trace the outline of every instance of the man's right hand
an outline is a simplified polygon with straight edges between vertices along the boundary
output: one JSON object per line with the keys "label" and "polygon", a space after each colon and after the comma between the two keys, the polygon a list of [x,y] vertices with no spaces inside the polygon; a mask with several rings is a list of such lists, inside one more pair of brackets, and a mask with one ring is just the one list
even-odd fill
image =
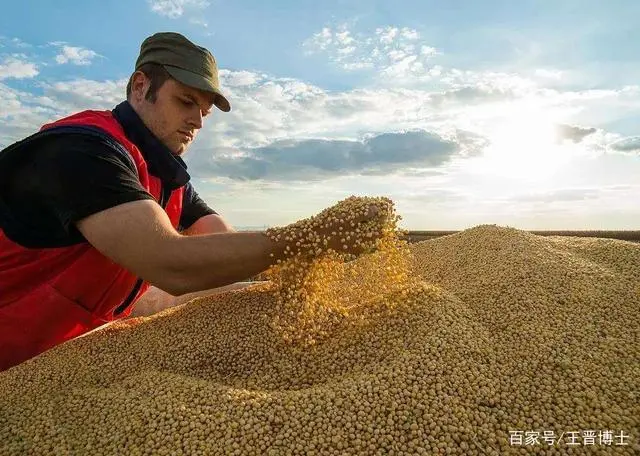
{"label": "man's right hand", "polygon": [[[328,249],[348,254],[359,255],[365,251],[365,247],[358,241],[367,241],[370,245],[383,234],[378,230],[371,230],[371,225],[382,225],[387,214],[380,213],[379,206],[372,204],[362,209],[358,209],[359,213],[347,214],[338,203],[311,218],[312,232],[322,243],[314,249],[305,250],[303,246],[309,242],[305,239],[301,240],[302,247],[298,247],[298,239],[288,244],[293,252],[299,252],[306,256],[314,256]],[[302,220],[280,229],[282,233],[299,231]],[[319,220],[323,220],[323,224],[313,223]]]}
{"label": "man's right hand", "polygon": [[[378,216],[378,210],[375,205],[371,205],[364,214],[359,215],[352,220],[343,219],[339,219],[328,228],[321,228],[319,235],[328,237],[328,244],[327,246],[338,252],[340,252],[358,255],[362,254],[364,250],[357,242],[361,237],[359,231],[361,231],[366,223],[375,221]],[[374,240],[382,234],[378,232],[371,234],[370,240]]]}

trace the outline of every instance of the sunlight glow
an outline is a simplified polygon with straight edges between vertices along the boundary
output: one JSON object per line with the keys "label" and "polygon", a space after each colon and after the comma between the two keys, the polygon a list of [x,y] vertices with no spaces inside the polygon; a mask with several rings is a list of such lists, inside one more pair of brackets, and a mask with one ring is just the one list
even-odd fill
{"label": "sunlight glow", "polygon": [[486,149],[482,157],[473,165],[474,169],[484,174],[522,179],[529,182],[537,182],[550,178],[561,168],[570,161],[576,152],[574,146],[562,143],[557,136],[556,122],[546,117],[544,112],[537,110],[515,113],[509,118],[504,118],[491,126],[486,133],[491,143]]}

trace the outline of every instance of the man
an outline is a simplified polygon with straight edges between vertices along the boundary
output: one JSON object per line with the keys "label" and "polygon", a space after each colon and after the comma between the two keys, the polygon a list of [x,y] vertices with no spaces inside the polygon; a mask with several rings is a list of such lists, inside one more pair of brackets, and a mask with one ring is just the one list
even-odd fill
{"label": "man", "polygon": [[174,296],[219,287],[247,279],[263,271],[284,255],[285,244],[274,242],[261,232],[239,233],[197,196],[180,155],[186,151],[214,106],[226,113],[232,108],[219,87],[217,64],[211,52],[176,33],[158,33],[143,41],[136,65],[127,87],[127,100],[110,111],[85,111],[43,126],[40,131],[0,152],[0,372],[54,346],[114,320],[128,316],[133,305],[152,284]]}

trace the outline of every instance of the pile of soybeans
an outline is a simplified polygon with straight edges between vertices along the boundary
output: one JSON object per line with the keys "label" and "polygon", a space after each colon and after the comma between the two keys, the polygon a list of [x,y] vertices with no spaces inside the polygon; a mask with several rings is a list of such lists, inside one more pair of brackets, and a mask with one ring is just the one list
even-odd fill
{"label": "pile of soybeans", "polygon": [[[368,228],[384,232],[374,251],[357,258],[334,252],[306,258],[292,257],[271,269],[268,281],[243,289],[198,299],[153,316],[125,320],[64,344],[0,374],[0,455],[379,455],[640,454],[640,244],[609,239],[542,237],[508,227],[482,225],[451,235],[411,245],[398,241],[393,209],[388,200],[350,199],[339,204],[340,208],[372,201],[382,209],[382,217]],[[367,238],[366,229],[347,234]]]}

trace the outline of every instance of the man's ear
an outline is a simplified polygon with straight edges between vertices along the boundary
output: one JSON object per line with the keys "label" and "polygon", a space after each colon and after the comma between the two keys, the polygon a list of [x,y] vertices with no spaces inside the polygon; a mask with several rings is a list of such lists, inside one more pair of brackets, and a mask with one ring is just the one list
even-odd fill
{"label": "man's ear", "polygon": [[141,71],[137,71],[132,75],[131,84],[131,98],[137,102],[143,101],[148,90],[150,85],[150,81],[145,74]]}

